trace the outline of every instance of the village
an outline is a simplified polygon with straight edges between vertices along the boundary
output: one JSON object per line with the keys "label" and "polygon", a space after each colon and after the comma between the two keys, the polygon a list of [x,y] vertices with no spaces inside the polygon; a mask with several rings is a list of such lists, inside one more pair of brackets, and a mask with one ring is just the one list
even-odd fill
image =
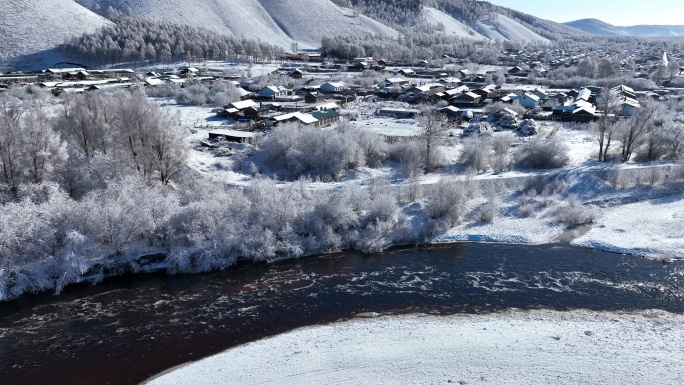
{"label": "village", "polygon": [[51,383],[180,385],[209,383],[348,384],[684,384],[684,279],[684,30],[682,1],[557,2],[496,0],[11,0],[0,2],[0,296],[0,341],[5,341],[0,367],[5,382],[17,385]]}
{"label": "village", "polygon": [[[262,85],[263,81],[249,76],[252,68],[259,67],[261,63],[249,63],[241,72],[213,63],[181,67],[173,71],[154,69],[88,69],[81,67],[47,69],[33,73],[10,73],[0,75],[0,92],[11,87],[34,85],[50,91],[55,95],[137,87],[147,90],[165,86],[181,88],[198,83],[210,89],[217,80],[235,87],[232,101],[225,105],[212,106],[212,113],[221,120],[205,124],[209,131],[206,139],[222,139],[237,142],[250,140],[283,123],[292,122],[322,128],[337,124],[340,119],[353,122],[369,120],[364,126],[386,126],[387,120],[412,120],[422,106],[433,106],[460,135],[482,134],[493,131],[510,130],[523,137],[535,134],[537,121],[553,121],[588,123],[609,112],[602,111],[600,103],[605,87],[582,83],[568,89],[537,84],[533,80],[544,79],[550,70],[582,65],[588,54],[575,47],[566,49],[521,51],[509,50],[502,51],[497,65],[475,65],[446,57],[441,61],[431,63],[423,59],[399,64],[369,57],[361,57],[346,61],[330,61],[315,52],[288,54],[277,64],[269,63],[262,72],[273,83]],[[615,95],[611,99],[620,106],[609,113],[629,118],[640,108],[642,100],[661,100],[677,97],[681,89],[672,87],[672,75],[661,87],[638,91],[626,85],[609,87]],[[615,71],[634,73],[645,78],[667,66],[667,56],[623,51],[609,52],[593,52],[620,65]],[[389,141],[420,135],[420,127],[393,130],[375,127]],[[669,53],[673,62],[681,58],[682,53]]]}

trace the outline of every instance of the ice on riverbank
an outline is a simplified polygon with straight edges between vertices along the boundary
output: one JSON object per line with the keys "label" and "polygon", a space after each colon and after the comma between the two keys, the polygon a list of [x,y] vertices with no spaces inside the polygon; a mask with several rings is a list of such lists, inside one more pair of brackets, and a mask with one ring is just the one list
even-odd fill
{"label": "ice on riverbank", "polygon": [[462,225],[449,230],[446,234],[436,237],[432,241],[436,243],[471,242],[521,243],[524,244],[541,244],[550,242],[562,234],[565,230],[565,226],[553,223],[545,219],[533,218],[525,218],[503,217],[491,223],[481,223],[475,222]]}
{"label": "ice on riverbank", "polygon": [[583,236],[577,239],[573,243],[580,246],[621,253],[639,255],[655,258],[663,258],[684,259],[684,197],[678,195],[670,197],[603,209],[601,216],[591,230]]}
{"label": "ice on riverbank", "polygon": [[249,384],[398,384],[496,383],[517,384],[550,383],[559,384],[596,383],[609,384],[680,384],[684,382],[684,348],[680,343],[684,338],[684,316],[655,311],[638,314],[599,313],[584,311],[563,312],[541,311],[516,311],[487,315],[457,315],[444,317],[416,315],[366,319],[301,329],[239,347],[170,372],[149,382],[154,385],[173,384],[220,384],[224,383]]}

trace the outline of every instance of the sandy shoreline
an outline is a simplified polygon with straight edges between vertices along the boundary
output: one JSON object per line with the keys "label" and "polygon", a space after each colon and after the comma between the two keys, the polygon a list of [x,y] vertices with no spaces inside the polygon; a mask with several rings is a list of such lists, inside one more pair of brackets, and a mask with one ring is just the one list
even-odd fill
{"label": "sandy shoreline", "polygon": [[148,384],[220,384],[225,383],[248,384],[398,384],[495,383],[518,384],[543,383],[566,384],[589,383],[618,384],[681,384],[684,380],[684,345],[684,316],[658,311],[620,314],[585,311],[562,312],[539,310],[535,311],[510,311],[492,314],[440,316],[412,315],[357,319],[328,325],[307,327],[238,347],[200,361],[177,367],[151,380]]}

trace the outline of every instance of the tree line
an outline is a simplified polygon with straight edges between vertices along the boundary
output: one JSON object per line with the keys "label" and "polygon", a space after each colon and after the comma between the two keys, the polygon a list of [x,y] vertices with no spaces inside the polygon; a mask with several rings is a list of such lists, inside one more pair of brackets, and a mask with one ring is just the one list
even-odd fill
{"label": "tree line", "polygon": [[[403,208],[421,197],[417,176],[440,167],[439,141],[447,140],[448,125],[432,110],[424,110],[419,118],[424,126],[433,128],[417,139],[389,146],[380,137],[343,127],[331,133],[304,127],[280,127],[250,151],[253,155],[237,162],[243,167],[252,168],[255,179],[248,188],[234,187],[202,177],[187,166],[188,140],[176,117],[169,114],[138,91],[92,92],[55,99],[37,88],[23,88],[0,94],[0,253],[0,301],[28,292],[61,291],[67,284],[84,281],[97,282],[108,275],[144,269],[143,260],[153,255],[170,273],[204,271],[227,268],[239,260],[261,261],[281,257],[292,257],[348,249],[376,252],[394,244],[420,243],[460,222],[469,185],[447,178],[433,187],[440,192],[425,199],[420,210],[407,215]],[[310,189],[310,179],[341,180],[347,172],[365,166],[376,167],[395,161],[408,182],[405,186],[392,186],[382,180],[371,180],[368,184],[346,183],[339,189]],[[506,158],[508,147],[492,143],[492,153]],[[289,180],[284,185],[274,178]]]}
{"label": "tree line", "polygon": [[417,58],[430,60],[441,59],[446,55],[450,57],[467,59],[474,62],[485,64],[496,64],[502,47],[499,42],[483,41],[460,38],[442,33],[434,32],[416,32],[396,38],[381,36],[337,36],[331,37],[323,36],[322,41],[322,50],[327,56],[343,60],[350,60],[356,57],[371,56],[391,60],[408,62]]}
{"label": "tree line", "polygon": [[144,19],[131,14],[126,14],[110,9],[108,13],[109,19],[113,21],[113,25],[103,27],[92,33],[74,37],[63,45],[62,49],[66,56],[74,60],[94,66],[129,63],[134,64],[155,63],[167,64],[172,62],[239,59],[250,60],[274,60],[282,56],[284,51],[279,47],[254,39],[240,38],[224,35],[205,29],[163,21]]}
{"label": "tree line", "polygon": [[92,190],[106,186],[107,180],[129,174],[136,174],[148,181],[157,180],[166,186],[184,168],[187,154],[184,132],[179,125],[177,117],[162,110],[141,92],[118,91],[114,93],[93,92],[77,95],[67,95],[57,105],[50,94],[38,88],[31,87],[0,94],[0,181],[2,201],[20,198],[22,186],[44,182],[57,183],[72,197],[79,198]]}

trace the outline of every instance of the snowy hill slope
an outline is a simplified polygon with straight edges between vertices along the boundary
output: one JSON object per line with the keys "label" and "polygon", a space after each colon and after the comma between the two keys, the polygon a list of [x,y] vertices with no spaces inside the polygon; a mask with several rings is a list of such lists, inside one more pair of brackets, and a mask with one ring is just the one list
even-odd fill
{"label": "snowy hill slope", "polygon": [[120,11],[131,12],[142,17],[205,28],[238,37],[254,38],[286,48],[294,41],[298,41],[302,47],[315,48],[320,46],[321,38],[325,35],[356,35],[379,34],[396,37],[397,32],[369,18],[362,16],[356,18],[352,17],[352,11],[339,8],[329,0],[103,0],[77,0],[84,6],[94,10],[98,3],[103,10],[110,6]]}
{"label": "snowy hill slope", "polygon": [[278,26],[268,13],[257,0],[104,0],[78,0],[81,4],[93,10],[97,3],[104,9],[110,6],[120,11],[133,13],[141,17],[206,28],[221,33],[238,37],[257,38],[266,42],[284,47],[289,47],[291,40]]}
{"label": "snowy hill slope", "polygon": [[481,40],[488,39],[474,30],[451,16],[441,11],[431,7],[423,7],[422,15],[429,24],[436,25],[440,24],[444,26],[444,31],[445,33],[463,38],[469,38]]}
{"label": "snowy hill slope", "polygon": [[349,35],[364,36],[370,34],[397,37],[398,33],[385,25],[363,15],[355,16],[351,10],[340,8],[328,0],[258,0],[285,33],[291,38],[311,48],[319,48],[322,36]]}
{"label": "snowy hill slope", "polygon": [[70,37],[92,32],[98,28],[109,23],[107,20],[84,8],[72,0],[43,0],[37,1],[15,0],[0,1],[0,54],[4,60],[11,61],[17,57],[51,49],[60,44]]}
{"label": "snowy hill slope", "polygon": [[595,35],[610,36],[629,35],[625,32],[620,29],[620,28],[604,22],[600,20],[596,19],[584,19],[566,23],[564,24],[585,32],[590,33]]}
{"label": "snowy hill slope", "polygon": [[625,26],[615,26],[597,19],[583,19],[566,23],[564,24],[591,34],[607,36],[631,36],[654,37],[677,37],[684,36],[684,26],[680,25],[647,25]]}
{"label": "snowy hill slope", "polygon": [[684,36],[684,26],[680,25],[636,25],[638,26],[618,27],[627,33],[632,36],[655,37],[680,37]]}
{"label": "snowy hill slope", "polygon": [[460,37],[479,40],[486,39],[505,41],[536,42],[549,42],[548,39],[531,30],[519,22],[507,16],[496,13],[492,13],[496,19],[483,19],[470,25],[463,23],[450,15],[432,7],[424,7],[422,13],[424,20],[433,25],[443,25],[446,33]]}
{"label": "snowy hill slope", "polygon": [[495,19],[488,19],[477,22],[477,30],[483,35],[493,40],[531,42],[541,42],[548,43],[549,40],[534,32],[518,22],[507,16],[499,14],[495,14]]}

